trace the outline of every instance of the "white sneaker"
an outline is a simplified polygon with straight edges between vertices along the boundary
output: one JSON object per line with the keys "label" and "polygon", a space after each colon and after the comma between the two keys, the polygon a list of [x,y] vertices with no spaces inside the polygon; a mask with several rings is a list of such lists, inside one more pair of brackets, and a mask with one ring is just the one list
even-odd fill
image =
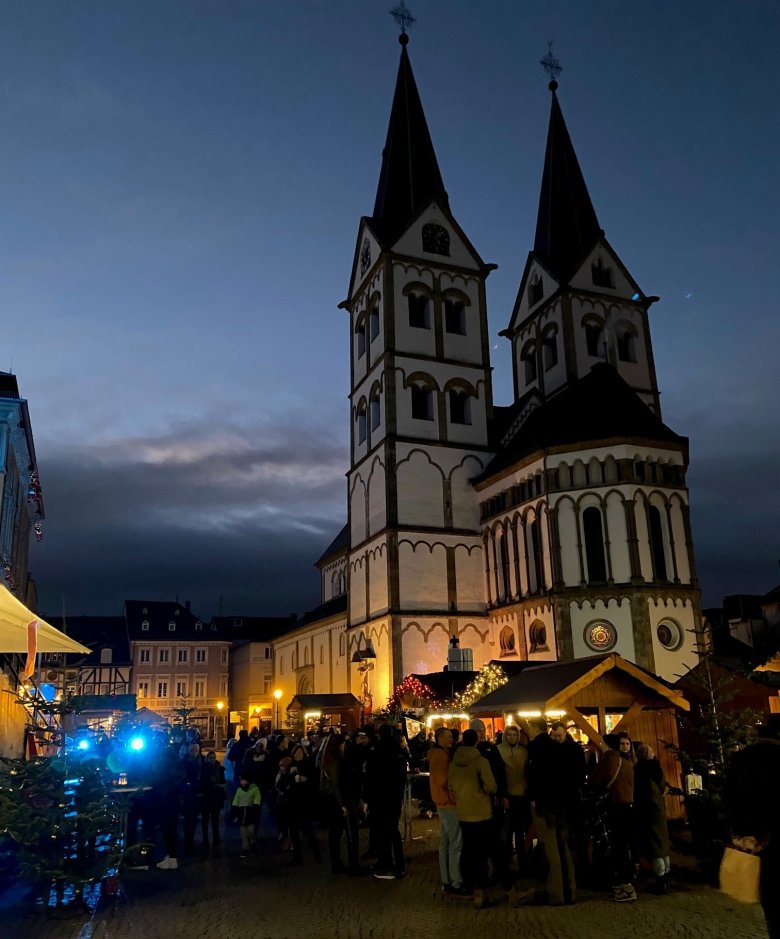
{"label": "white sneaker", "polygon": [[164,870],[173,870],[178,869],[178,860],[167,855],[155,866],[159,869]]}

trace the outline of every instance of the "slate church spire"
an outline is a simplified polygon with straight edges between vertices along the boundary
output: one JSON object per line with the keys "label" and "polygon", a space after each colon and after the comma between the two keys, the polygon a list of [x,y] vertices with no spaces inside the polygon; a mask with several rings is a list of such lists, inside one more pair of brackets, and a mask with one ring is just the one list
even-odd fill
{"label": "slate church spire", "polygon": [[407,50],[408,34],[402,33],[399,37],[402,49],[386,141],[382,156],[382,164],[371,225],[385,243],[389,243],[406,228],[423,209],[435,200],[444,209],[448,209],[448,201]]}

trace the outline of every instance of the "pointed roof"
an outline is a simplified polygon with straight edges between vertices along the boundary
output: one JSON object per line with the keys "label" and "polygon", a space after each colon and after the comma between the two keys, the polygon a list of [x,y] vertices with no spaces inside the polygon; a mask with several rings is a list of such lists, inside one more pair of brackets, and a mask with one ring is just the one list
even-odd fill
{"label": "pointed roof", "polygon": [[602,233],[557,99],[557,82],[552,81],[549,86],[552,93],[552,101],[535,239],[534,252],[556,278],[565,283]]}
{"label": "pointed roof", "polygon": [[386,244],[395,240],[422,210],[434,200],[444,209],[449,209],[448,200],[407,52],[408,35],[402,34],[399,38],[402,48],[400,62],[386,141],[382,156],[382,164],[372,219],[372,227]]}

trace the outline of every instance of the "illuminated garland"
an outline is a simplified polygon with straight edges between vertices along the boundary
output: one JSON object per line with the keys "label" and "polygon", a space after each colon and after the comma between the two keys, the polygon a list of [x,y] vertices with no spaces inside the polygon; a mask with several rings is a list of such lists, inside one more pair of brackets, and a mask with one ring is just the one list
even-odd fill
{"label": "illuminated garland", "polygon": [[456,696],[458,707],[467,708],[485,696],[503,685],[508,681],[508,677],[500,666],[489,662],[479,672],[463,692]]}
{"label": "illuminated garland", "polygon": [[432,689],[413,676],[408,674],[394,690],[393,694],[388,700],[385,710],[392,712],[397,712],[405,708],[425,706],[431,707],[437,704],[437,699]]}

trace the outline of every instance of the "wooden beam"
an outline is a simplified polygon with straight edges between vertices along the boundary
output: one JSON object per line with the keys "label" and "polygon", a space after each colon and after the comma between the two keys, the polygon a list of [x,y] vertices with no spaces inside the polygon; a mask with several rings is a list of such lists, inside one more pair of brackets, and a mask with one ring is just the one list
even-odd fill
{"label": "wooden beam", "polygon": [[635,700],[617,724],[613,728],[611,733],[615,734],[625,730],[629,731],[629,726],[634,719],[640,714],[644,707],[644,703],[640,700]]}
{"label": "wooden beam", "polygon": [[600,733],[590,723],[576,708],[570,705],[566,709],[566,714],[578,728],[592,740],[604,751],[609,749]]}
{"label": "wooden beam", "polygon": [[669,688],[652,675],[639,668],[631,662],[620,657],[615,662],[616,667],[621,670],[630,675],[644,685],[669,700],[676,706],[683,710],[690,711],[690,704],[683,696]]}
{"label": "wooden beam", "polygon": [[568,700],[580,691],[585,689],[603,674],[616,666],[616,654],[612,653],[575,681],[548,700],[545,705],[545,710],[560,709],[566,709]]}

